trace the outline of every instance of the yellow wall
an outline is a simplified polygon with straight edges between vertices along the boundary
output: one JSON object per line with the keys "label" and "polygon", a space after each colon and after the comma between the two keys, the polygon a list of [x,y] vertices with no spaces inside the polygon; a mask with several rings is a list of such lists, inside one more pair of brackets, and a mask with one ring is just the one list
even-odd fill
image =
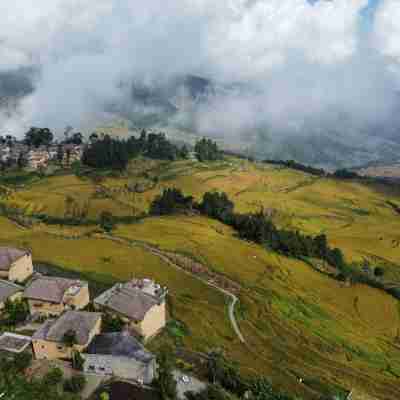
{"label": "yellow wall", "polygon": [[61,314],[65,309],[65,308],[63,304],[58,304],[46,302],[45,301],[29,299],[28,301],[30,313],[32,315],[36,313],[37,313],[48,316],[56,316]]}
{"label": "yellow wall", "polygon": [[84,308],[88,305],[90,300],[89,295],[89,290],[87,285],[80,290],[76,296],[70,298],[68,302],[69,307],[61,303],[52,303],[39,300],[29,299],[28,302],[31,315],[37,313],[48,316],[54,315],[55,316],[62,314],[66,309],[71,308],[78,310],[80,310]]}
{"label": "yellow wall", "polygon": [[32,341],[35,357],[37,359],[71,359],[72,355],[74,351],[81,352],[88,346],[93,339],[95,335],[99,334],[101,330],[101,319],[100,317],[94,328],[91,332],[89,338],[88,342],[84,345],[75,345],[71,347],[68,347],[61,343],[35,339]]}
{"label": "yellow wall", "polygon": [[12,264],[9,270],[8,277],[9,280],[15,282],[22,282],[29,278],[33,273],[33,268],[32,259],[31,255],[25,255],[16,261]]}

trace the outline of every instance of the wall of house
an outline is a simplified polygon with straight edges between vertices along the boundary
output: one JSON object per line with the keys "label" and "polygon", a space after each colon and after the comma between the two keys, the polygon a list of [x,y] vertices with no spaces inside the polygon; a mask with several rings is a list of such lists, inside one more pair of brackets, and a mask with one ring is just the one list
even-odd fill
{"label": "wall of house", "polygon": [[88,286],[83,286],[76,296],[70,297],[72,298],[68,300],[68,305],[72,305],[74,309],[79,310],[83,309],[84,308],[89,304],[90,300],[89,290]]}
{"label": "wall of house", "polygon": [[91,373],[99,375],[112,375],[121,379],[134,380],[138,382],[142,382],[145,384],[150,384],[153,380],[155,376],[155,359],[148,364],[146,364],[134,359],[125,357],[118,357],[106,355],[95,355],[83,354],[85,361],[83,369],[85,373]]}
{"label": "wall of house", "polygon": [[84,351],[93,339],[95,335],[99,334],[101,330],[101,317],[99,319],[89,336],[89,339],[87,343],[83,345],[75,345],[71,347],[68,347],[61,343],[48,341],[39,339],[33,339],[32,343],[36,359],[71,359],[73,352],[80,352]]}
{"label": "wall of house", "polygon": [[9,270],[8,279],[14,282],[23,282],[29,278],[33,273],[32,256],[29,254],[22,257],[16,261],[12,264]]}
{"label": "wall of house", "polygon": [[[14,302],[21,299],[22,297],[22,292],[18,292],[8,298],[11,302]],[[0,302],[0,310],[4,309],[5,305],[5,302]]]}
{"label": "wall of house", "polygon": [[32,315],[37,314],[41,314],[47,316],[57,316],[61,314],[65,309],[64,305],[62,304],[57,303],[52,303],[39,300],[29,299],[28,301],[30,313]]}
{"label": "wall of house", "polygon": [[146,340],[157,334],[166,324],[166,305],[165,301],[159,305],[152,307],[147,313],[142,321],[138,323],[131,322],[131,327],[134,329]]}

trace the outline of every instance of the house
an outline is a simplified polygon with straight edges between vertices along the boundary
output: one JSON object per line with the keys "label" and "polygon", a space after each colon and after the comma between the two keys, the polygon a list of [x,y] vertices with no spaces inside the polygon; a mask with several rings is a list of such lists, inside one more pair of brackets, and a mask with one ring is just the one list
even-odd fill
{"label": "house", "polygon": [[[101,327],[101,313],[94,313],[78,311],[67,311],[55,320],[48,320],[40,327],[32,337],[32,341],[35,357],[38,359],[71,359],[76,351],[80,353],[88,347],[94,337],[100,333]],[[72,334],[74,336],[73,345],[65,339]]]}
{"label": "house", "polygon": [[94,300],[94,306],[99,309],[111,315],[119,317],[133,329],[138,334],[146,340],[155,335],[166,325],[166,303],[165,299],[168,291],[153,281],[148,279],[136,279],[123,284],[117,284]]}
{"label": "house", "polygon": [[30,348],[31,341],[33,340],[29,337],[16,334],[12,333],[4,332],[0,337],[0,352],[6,352],[10,353],[19,354],[25,351]]}
{"label": "house", "polygon": [[90,300],[88,283],[84,281],[55,277],[41,276],[31,281],[24,291],[24,297],[28,300],[30,315],[39,314],[50,316],[55,316],[59,315],[66,310],[80,310],[84,308],[88,305]]}
{"label": "house", "polygon": [[144,384],[150,384],[155,377],[156,369],[156,357],[145,349],[139,341],[126,332],[118,333],[109,333],[101,334],[95,337],[84,354],[82,355],[85,360],[83,368],[85,373],[91,373],[99,375],[111,375],[121,379],[132,380]]}
{"label": "house", "polygon": [[1,280],[0,281],[0,310],[4,309],[6,301],[11,301],[13,302],[17,300],[22,298],[23,288],[9,281]]}
{"label": "house", "polygon": [[43,147],[42,148],[34,149],[30,150],[25,156],[27,164],[27,167],[31,169],[36,170],[43,167],[47,167],[50,158],[48,153],[47,148]]}
{"label": "house", "polygon": [[81,161],[83,153],[84,147],[83,145],[69,144],[64,144],[62,148],[63,155],[62,164],[65,166],[69,166],[75,162],[80,161]]}
{"label": "house", "polygon": [[33,270],[32,257],[30,252],[26,250],[19,249],[6,247],[0,247],[0,279],[4,279],[9,280],[15,282],[23,282],[29,278],[33,274]]}

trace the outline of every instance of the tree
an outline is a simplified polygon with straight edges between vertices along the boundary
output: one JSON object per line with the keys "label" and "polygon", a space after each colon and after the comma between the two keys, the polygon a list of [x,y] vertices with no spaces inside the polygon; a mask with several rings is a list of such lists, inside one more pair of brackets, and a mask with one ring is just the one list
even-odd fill
{"label": "tree", "polygon": [[13,302],[9,300],[7,300],[5,304],[5,311],[7,315],[8,319],[8,323],[11,325],[15,325],[19,323],[24,322],[29,314],[29,310],[26,301],[22,300],[17,300]]}
{"label": "tree", "polygon": [[84,388],[86,384],[86,378],[82,375],[74,375],[69,379],[65,381],[63,386],[65,391],[74,393],[78,393],[82,391]]}
{"label": "tree", "polygon": [[107,313],[103,315],[102,322],[102,330],[105,332],[121,332],[123,329],[125,324],[124,323],[121,318],[117,316],[115,317]]}
{"label": "tree", "polygon": [[103,230],[107,232],[111,232],[113,229],[115,225],[115,221],[113,216],[112,213],[111,213],[107,211],[103,211],[100,216],[100,225]]}
{"label": "tree", "polygon": [[66,346],[71,347],[77,344],[77,340],[76,333],[74,330],[70,329],[64,334],[63,338],[63,342]]}
{"label": "tree", "polygon": [[58,145],[57,148],[57,154],[56,158],[59,164],[60,162],[60,165],[63,161],[64,157],[64,152],[63,147],[62,145]]}
{"label": "tree", "polygon": [[374,275],[377,277],[383,277],[385,272],[383,268],[381,267],[376,267],[374,270]]}
{"label": "tree", "polygon": [[29,131],[25,134],[25,143],[30,146],[38,147],[44,145],[42,146],[47,146],[51,144],[53,140],[53,133],[47,128],[43,128],[31,127]]}
{"label": "tree", "polygon": [[64,144],[68,144],[81,145],[83,142],[83,136],[81,132],[76,132],[71,136],[67,137],[64,141]]}
{"label": "tree", "polygon": [[196,142],[194,150],[196,154],[197,159],[202,162],[209,161],[214,161],[222,159],[222,153],[219,149],[216,142],[215,142],[210,139],[203,138]]}
{"label": "tree", "polygon": [[61,369],[56,367],[51,370],[45,375],[43,379],[45,384],[48,385],[54,386],[57,385],[62,382],[63,378],[63,373]]}
{"label": "tree", "polygon": [[163,191],[163,193],[155,198],[150,207],[150,215],[169,215],[181,212],[187,210],[191,210],[193,205],[193,196],[184,196],[180,189],[172,188],[168,188]]}
{"label": "tree", "polygon": [[163,348],[159,354],[157,358],[158,370],[158,376],[156,382],[158,388],[162,399],[165,400],[175,400],[177,397],[177,383],[174,377],[173,372],[173,364],[170,357],[171,351],[167,348]]}
{"label": "tree", "polygon": [[225,222],[231,215],[233,213],[234,205],[232,201],[230,201],[226,193],[210,192],[206,192],[204,195],[199,207],[200,207],[201,212],[213,218],[221,220]]}
{"label": "tree", "polygon": [[81,371],[83,370],[84,362],[85,364],[85,359],[84,359],[79,351],[74,351],[72,355],[72,365],[74,369]]}

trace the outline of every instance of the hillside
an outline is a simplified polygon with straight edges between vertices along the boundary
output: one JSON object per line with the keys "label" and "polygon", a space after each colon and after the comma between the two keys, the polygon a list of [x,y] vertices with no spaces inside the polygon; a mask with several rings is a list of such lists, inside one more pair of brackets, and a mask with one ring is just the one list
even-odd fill
{"label": "hillside", "polygon": [[[317,177],[281,167],[229,158],[222,162],[207,164],[189,161],[165,162],[137,159],[130,164],[128,172],[122,176],[105,173],[101,176],[82,177],[66,174],[41,178],[32,175],[18,178],[1,177],[3,209],[15,222],[5,216],[0,218],[0,242],[32,248],[36,262],[53,264],[63,268],[78,271],[103,282],[119,279],[129,279],[132,275],[152,277],[169,287],[171,296],[170,310],[173,318],[184,323],[188,330],[178,339],[170,332],[166,332],[163,339],[196,351],[206,351],[221,346],[241,367],[244,373],[264,373],[279,389],[313,399],[335,387],[360,390],[378,398],[397,399],[400,370],[400,310],[398,301],[384,292],[364,285],[354,285],[350,287],[315,270],[308,263],[287,258],[237,238],[232,229],[216,221],[195,215],[138,219],[147,210],[154,197],[167,187],[179,187],[186,194],[200,198],[204,192],[212,190],[225,191],[234,202],[238,212],[266,210],[278,226],[314,235],[325,232],[331,245],[342,248],[348,262],[359,268],[364,260],[385,269],[385,279],[400,283],[400,218],[392,204],[400,204],[400,194],[386,187],[376,187],[356,182]],[[232,328],[228,314],[228,299],[221,292],[179,269],[179,260],[196,262],[217,280],[230,282],[240,301],[235,314],[246,342],[242,344]],[[84,226],[62,227],[50,219],[51,224],[29,224],[32,217],[44,216],[62,219],[84,210],[90,223]],[[120,219],[111,236],[101,234],[96,223],[102,211],[109,211]]]}

